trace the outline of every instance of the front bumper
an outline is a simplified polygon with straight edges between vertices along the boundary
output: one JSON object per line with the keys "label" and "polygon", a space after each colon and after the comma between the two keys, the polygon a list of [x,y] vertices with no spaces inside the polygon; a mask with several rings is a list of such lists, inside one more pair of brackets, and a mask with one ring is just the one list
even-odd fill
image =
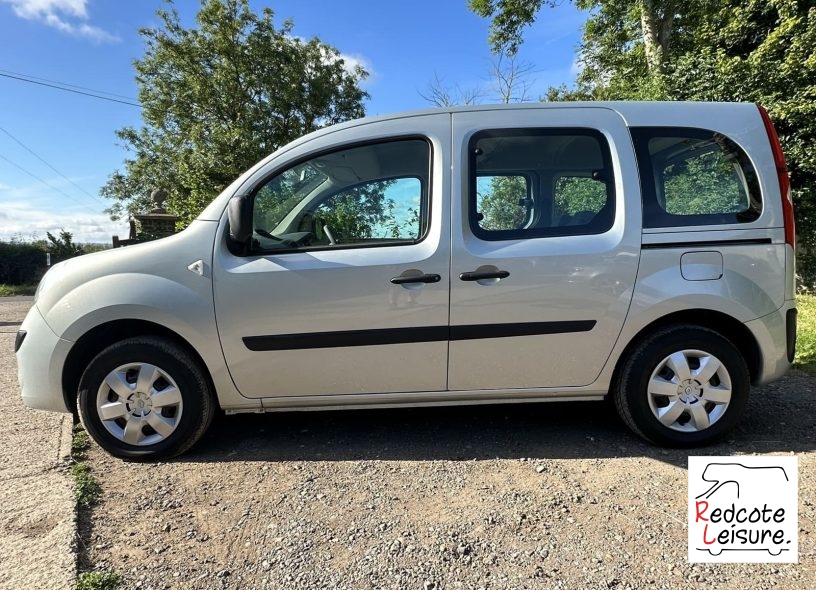
{"label": "front bumper", "polygon": [[791,366],[794,345],[791,341],[788,326],[791,314],[787,312],[796,309],[796,300],[786,300],[783,306],[775,312],[745,323],[746,327],[752,332],[760,348],[761,361],[755,385],[762,385],[773,381],[783,376]]}
{"label": "front bumper", "polygon": [[23,402],[28,408],[60,412],[70,412],[65,403],[62,391],[62,372],[65,360],[73,343],[60,338],[52,331],[43,318],[35,304],[29,311],[20,328],[26,334],[16,353],[18,366],[18,378],[21,389]]}

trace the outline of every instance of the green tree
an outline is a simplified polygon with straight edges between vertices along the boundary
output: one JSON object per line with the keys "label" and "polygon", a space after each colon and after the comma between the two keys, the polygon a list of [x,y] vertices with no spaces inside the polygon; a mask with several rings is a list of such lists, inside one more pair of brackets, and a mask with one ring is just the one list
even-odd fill
{"label": "green tree", "polygon": [[73,236],[71,232],[61,229],[57,237],[46,231],[47,238],[46,251],[51,252],[51,264],[84,254],[83,247],[73,242]]}
{"label": "green tree", "polygon": [[[643,99],[740,101],[757,102],[767,109],[779,133],[789,169],[796,213],[799,249],[798,270],[807,284],[816,285],[816,53],[816,3],[812,0],[698,0],[689,3],[676,0],[575,0],[576,6],[589,11],[578,53],[583,67],[574,87],[553,88],[548,94],[549,100],[598,100]],[[533,22],[541,10],[557,3],[550,0],[471,0],[471,7],[477,13],[492,19],[490,41],[495,50],[515,51],[522,41],[523,28]]]}
{"label": "green tree", "polygon": [[100,192],[115,201],[110,211],[114,217],[150,207],[149,196],[153,189],[162,188],[168,192],[167,208],[189,222],[231,181],[261,158],[294,139],[323,126],[363,116],[363,100],[369,95],[358,86],[368,73],[358,65],[350,67],[337,50],[315,38],[305,41],[294,36],[292,21],[275,28],[272,11],[266,8],[260,16],[251,11],[248,0],[204,0],[196,19],[197,27],[184,28],[170,0],[167,9],[157,12],[162,24],[160,28],[144,28],[139,31],[146,43],[146,53],[135,65],[143,122],[142,128],[125,127],[116,134],[134,155],[124,162],[124,170],[114,172]]}
{"label": "green tree", "polygon": [[527,216],[529,193],[526,179],[522,176],[498,175],[477,178],[477,210],[483,216],[479,224],[482,228],[495,231],[515,229],[520,228]]}

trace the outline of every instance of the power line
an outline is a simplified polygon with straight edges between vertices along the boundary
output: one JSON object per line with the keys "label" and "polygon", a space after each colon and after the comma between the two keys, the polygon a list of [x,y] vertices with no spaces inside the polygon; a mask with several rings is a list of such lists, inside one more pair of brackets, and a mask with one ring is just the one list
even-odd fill
{"label": "power line", "polygon": [[52,185],[6,157],[0,154],[0,158],[46,186],[53,190],[74,201],[79,205],[84,207],[95,214],[99,214],[100,212],[92,209],[84,203],[79,202],[76,198],[71,195]]}
{"label": "power line", "polygon": [[26,150],[57,174],[72,185],[82,193],[102,204],[104,203],[96,196],[92,195],[58,170],[52,165],[4,128],[0,126],[0,131],[1,131]]}
{"label": "power line", "polygon": [[72,88],[67,85],[61,85],[44,82],[17,75],[13,75],[8,73],[0,72],[0,77],[4,77],[39,85],[86,96],[108,101],[141,108],[140,104],[126,100],[122,100],[104,96],[95,93],[82,91]]}
{"label": "power line", "polygon": [[72,88],[98,94],[121,98],[131,102],[135,102],[132,96],[124,95],[106,91],[94,89],[78,85],[71,84],[49,79],[7,70],[0,69],[0,73],[3,73],[24,78],[31,80],[45,82],[69,88]]}

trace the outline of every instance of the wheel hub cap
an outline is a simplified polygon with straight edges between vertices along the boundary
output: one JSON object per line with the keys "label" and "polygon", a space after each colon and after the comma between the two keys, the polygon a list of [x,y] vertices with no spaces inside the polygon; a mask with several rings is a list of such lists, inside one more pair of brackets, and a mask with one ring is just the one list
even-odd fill
{"label": "wheel hub cap", "polygon": [[97,415],[105,429],[118,440],[130,445],[147,446],[156,444],[173,434],[179,424],[183,409],[183,400],[180,390],[171,376],[161,368],[147,362],[135,362],[122,365],[111,371],[100,385],[97,394]]}
{"label": "wheel hub cap", "polygon": [[650,410],[655,418],[664,426],[675,431],[691,433],[705,430],[722,418],[730,404],[732,391],[731,378],[726,366],[715,356],[707,352],[694,349],[687,349],[675,352],[664,358],[653,371],[648,383],[647,397]]}
{"label": "wheel hub cap", "polygon": [[695,380],[683,380],[678,387],[678,396],[682,402],[688,404],[697,402],[702,394],[702,385]]}
{"label": "wheel hub cap", "polygon": [[152,408],[152,399],[150,393],[138,392],[128,398],[127,408],[134,417],[144,417],[149,414]]}

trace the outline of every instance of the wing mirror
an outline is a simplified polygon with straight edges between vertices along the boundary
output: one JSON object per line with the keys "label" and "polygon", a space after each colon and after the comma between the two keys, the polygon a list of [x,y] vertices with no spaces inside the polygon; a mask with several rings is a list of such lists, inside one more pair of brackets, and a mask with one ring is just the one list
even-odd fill
{"label": "wing mirror", "polygon": [[252,236],[253,229],[252,224],[252,211],[251,202],[248,196],[244,195],[236,195],[231,198],[228,204],[229,236],[234,242],[244,245],[248,244]]}

